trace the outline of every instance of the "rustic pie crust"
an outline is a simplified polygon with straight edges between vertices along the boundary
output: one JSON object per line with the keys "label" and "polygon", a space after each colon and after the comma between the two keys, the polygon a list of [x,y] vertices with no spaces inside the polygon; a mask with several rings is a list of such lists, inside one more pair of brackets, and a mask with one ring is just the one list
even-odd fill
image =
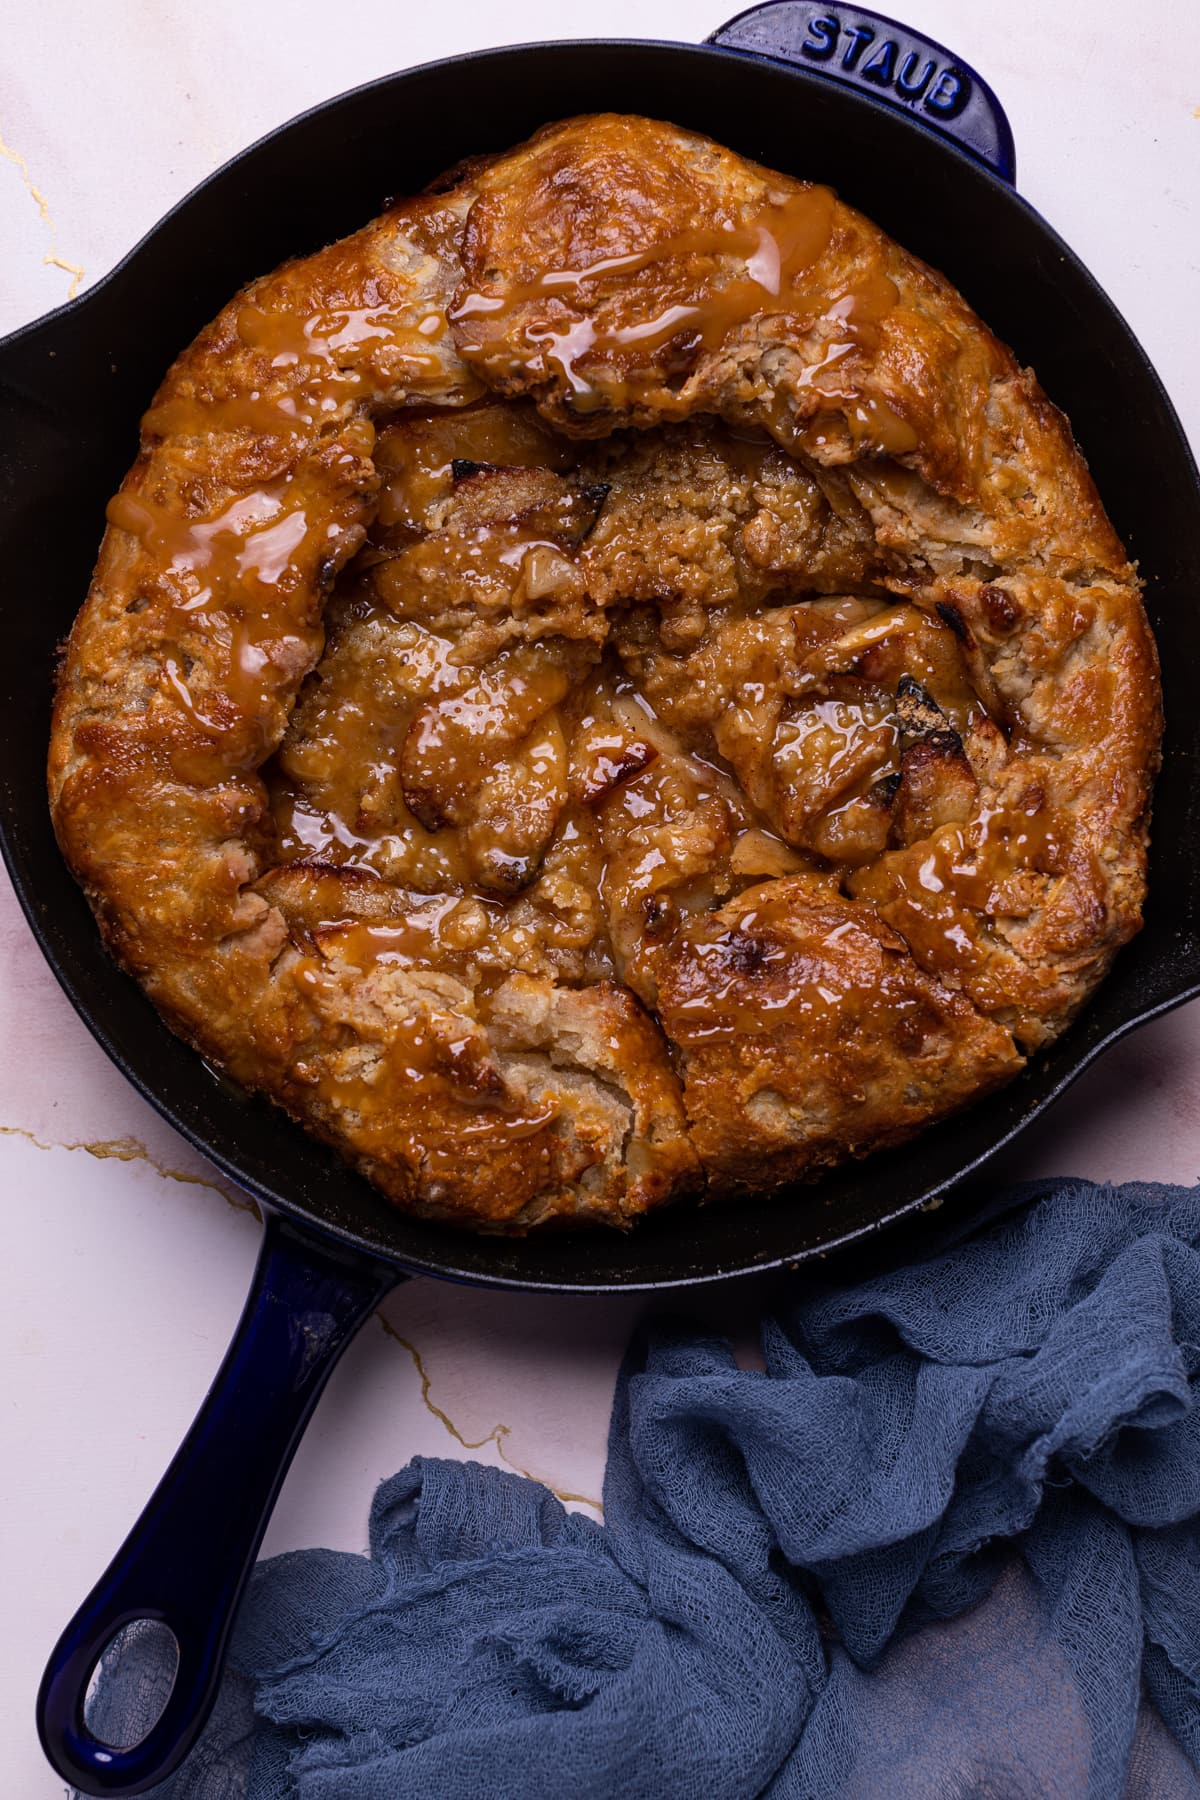
{"label": "rustic pie crust", "polygon": [[555,1220],[624,1224],[673,1197],[765,1192],[902,1139],[1003,1082],[1064,1029],[1141,921],[1150,794],[1162,732],[1157,663],[1136,580],[1062,416],[952,287],[827,190],[757,167],[702,137],[640,118],[601,115],[553,125],[510,154],[471,164],[346,239],[247,286],[176,361],[149,411],[62,662],[48,771],[55,826],[111,949],[179,1033],[238,1082],[267,1094],[407,1210],[485,1230],[517,1232]]}

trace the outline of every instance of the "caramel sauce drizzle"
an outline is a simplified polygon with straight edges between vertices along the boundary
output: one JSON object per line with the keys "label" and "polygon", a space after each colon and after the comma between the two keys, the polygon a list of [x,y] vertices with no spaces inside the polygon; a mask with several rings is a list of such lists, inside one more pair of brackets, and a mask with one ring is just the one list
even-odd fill
{"label": "caramel sauce drizzle", "polygon": [[[813,185],[780,202],[769,202],[744,223],[678,232],[640,250],[599,260],[585,267],[551,269],[498,295],[469,291],[447,313],[452,325],[484,318],[499,323],[542,300],[549,303],[543,316],[523,326],[523,337],[537,348],[525,365],[532,373],[563,378],[578,412],[603,404],[605,397],[581,365],[605,362],[628,365],[631,353],[652,356],[677,339],[690,355],[717,349],[743,324],[759,316],[795,317],[807,331],[819,320],[829,321],[830,335],[820,358],[800,374],[799,385],[845,405],[848,425],[858,437],[870,437],[891,455],[915,449],[918,440],[911,426],[881,400],[862,395],[844,378],[846,361],[854,351],[869,354],[878,347],[883,322],[898,300],[898,290],[889,277],[874,272],[831,300],[814,272],[831,238],[836,198],[828,188]],[[653,269],[661,272],[665,303],[655,315],[623,324],[601,324],[588,308],[600,308],[610,277],[624,281]],[[744,272],[720,281],[712,263],[729,257],[744,264]],[[481,345],[464,345],[463,358],[485,357],[493,340],[489,332]],[[561,300],[582,317],[553,317],[551,305]],[[644,305],[644,286],[632,285],[633,297]]]}
{"label": "caramel sauce drizzle", "polygon": [[[1038,791],[1022,804],[983,805],[975,818],[964,825],[944,827],[914,855],[889,858],[888,878],[894,905],[901,915],[897,926],[914,943],[937,939],[939,959],[947,968],[965,976],[979,971],[985,959],[989,919],[1021,911],[1006,885],[1026,874],[1060,876],[1066,865],[1066,852],[1053,811]],[[862,886],[870,892],[870,878]]]}
{"label": "caramel sauce drizzle", "polygon": [[[463,1147],[475,1139],[517,1144],[537,1136],[557,1118],[559,1109],[547,1103],[529,1110],[514,1093],[481,1091],[464,1044],[448,1046],[433,1034],[418,1013],[389,1021],[388,1040],[370,1076],[303,1064],[294,1066],[293,1076],[313,1088],[334,1111],[355,1113],[359,1119],[358,1147],[368,1155],[375,1148],[390,1161],[397,1158],[428,1176],[453,1175]],[[435,1142],[419,1123],[422,1113],[437,1117],[453,1107],[455,1120],[444,1128],[450,1143]],[[301,971],[299,986],[315,998],[329,982],[315,968]],[[456,1079],[455,1048],[459,1048],[461,1075]]]}
{"label": "caramel sauce drizzle", "polygon": [[[524,334],[541,348],[531,367],[540,374],[556,370],[579,396],[590,396],[591,384],[576,372],[575,364],[586,355],[608,356],[633,346],[653,353],[686,329],[706,350],[718,347],[736,326],[763,312],[769,299],[786,300],[795,280],[819,258],[829,242],[835,198],[829,189],[814,187],[764,210],[746,224],[681,231],[639,251],[602,259],[583,268],[550,269],[499,296],[471,292],[450,308],[451,324],[484,315],[502,314],[543,298],[567,297],[576,305],[586,304],[596,283],[614,275],[622,279],[676,262],[685,265],[666,285],[687,292],[689,286],[698,291],[647,320],[603,330],[587,317],[558,330],[548,322],[529,325]],[[719,286],[688,281],[688,262],[731,256],[745,262],[746,273]]]}
{"label": "caramel sauce drizzle", "polygon": [[[248,304],[237,312],[236,331],[243,344],[268,358],[268,383],[289,381],[289,391],[252,390],[248,395],[199,392],[172,394],[154,404],[143,417],[143,431],[158,438],[204,436],[211,433],[241,432],[288,437],[307,435],[343,412],[347,404],[373,398],[378,388],[405,379],[419,381],[440,375],[444,366],[429,340],[446,332],[446,318],[439,312],[427,313],[415,325],[389,304],[358,306],[325,306],[305,316]],[[304,379],[297,383],[293,374],[303,365]]]}
{"label": "caramel sauce drizzle", "polygon": [[[782,738],[777,760],[802,764],[811,757],[817,757],[825,790],[841,797],[846,775],[863,787],[899,768],[899,728],[890,715],[879,716],[879,708],[867,709],[862,705],[836,699],[818,699],[791,721],[787,736]],[[858,774],[866,764],[866,773]]]}
{"label": "caramel sauce drizzle", "polygon": [[[167,631],[203,630],[224,651],[225,667],[213,673],[211,702],[198,701],[176,656],[164,657],[164,682],[193,724],[210,738],[228,730],[227,702],[252,720],[266,711],[277,683],[276,667],[295,669],[296,659],[314,653],[322,640],[301,580],[300,554],[321,523],[287,492],[293,478],[284,476],[231,498],[216,514],[198,519],[186,516],[181,500],[162,503],[123,489],[107,506],[108,524],[132,533],[185,591],[164,620]],[[151,409],[144,422],[147,433],[197,436],[232,429],[309,434],[343,413],[347,404],[374,398],[402,377],[412,381],[443,367],[429,344],[430,330],[445,330],[442,314],[428,314],[413,328],[389,305],[322,307],[305,316],[244,305],[237,317],[238,334],[292,385],[289,392],[277,395],[256,390],[248,396],[173,395]],[[365,419],[344,426],[347,457],[371,445],[373,428]],[[300,617],[289,616],[288,599],[300,594]],[[337,538],[340,529],[330,523],[327,536]]]}
{"label": "caramel sauce drizzle", "polygon": [[306,316],[246,304],[237,315],[237,332],[243,343],[267,357],[272,371],[304,370],[304,378],[296,387],[298,406],[295,416],[302,427],[310,427],[340,413],[347,404],[374,397],[380,387],[390,387],[400,381],[440,375],[443,360],[430,348],[430,338],[445,329],[442,314],[427,312],[415,326],[389,303],[352,307],[327,305]]}
{"label": "caramel sauce drizzle", "polygon": [[214,586],[235,585],[248,579],[275,587],[308,528],[304,512],[285,510],[280,483],[240,494],[212,519],[186,519],[175,505],[154,503],[125,490],[112,497],[106,510],[108,522],[135,535],[151,554],[165,559],[171,573],[206,576],[205,585],[186,604],[190,611],[212,598]]}
{"label": "caramel sauce drizzle", "polygon": [[[787,913],[767,902],[740,915],[735,925],[715,940],[689,940],[684,993],[670,1005],[671,1037],[684,1048],[771,1032],[782,1025],[792,1028],[803,1021],[829,1015],[843,1005],[849,987],[844,968],[834,963],[835,943],[829,943],[830,960],[800,955],[795,947],[756,928],[770,927],[773,909],[787,925]],[[752,986],[740,970],[742,945],[753,957],[755,976]],[[787,969],[787,982],[771,979],[771,970]]]}
{"label": "caramel sauce drizzle", "polygon": [[394,561],[381,563],[374,582],[380,597],[401,617],[415,593],[419,604],[426,581],[448,586],[456,580],[465,599],[468,594],[479,604],[519,607],[536,598],[549,581],[564,585],[574,580],[574,565],[559,545],[522,522],[499,522],[488,525],[442,533],[403,547]]}
{"label": "caramel sauce drizzle", "polygon": [[249,395],[212,396],[176,395],[156,403],[143,415],[142,428],[145,433],[163,438],[175,436],[182,438],[241,431],[274,436],[292,436],[306,433],[312,422],[310,415],[302,415],[295,399],[285,394],[269,397],[254,389]]}
{"label": "caramel sauce drizzle", "polygon": [[405,914],[382,921],[330,920],[317,925],[313,934],[322,954],[365,973],[383,963],[405,968],[443,966],[468,956],[479,940],[481,924],[473,915],[484,912],[483,930],[492,930],[503,920],[503,908],[497,903],[478,897],[467,898],[454,894],[425,895],[412,892],[404,896]]}
{"label": "caramel sauce drizzle", "polygon": [[579,457],[577,448],[555,436],[530,406],[490,400],[464,408],[407,415],[402,423],[381,429],[375,460],[383,481],[375,521],[376,532],[421,530],[428,524],[429,508],[452,492],[452,463],[457,459],[514,467],[541,467],[560,472],[569,469]]}
{"label": "caramel sauce drizzle", "polygon": [[[431,1143],[419,1124],[423,1109],[454,1107],[456,1116],[449,1135],[456,1143],[478,1138],[516,1143],[535,1137],[557,1117],[556,1106],[524,1104],[486,1062],[481,1064],[478,1048],[466,1026],[458,1037],[436,1030],[432,1020],[416,1006],[399,1017],[390,1017],[386,1043],[374,1047],[379,1058],[370,1071],[300,1063],[293,1068],[295,1078],[315,1089],[332,1109],[355,1112],[366,1130],[391,1157],[398,1151],[410,1165],[436,1174],[439,1158],[450,1173],[455,1152]],[[348,968],[354,976],[369,976],[380,967],[417,968],[444,967],[461,958],[463,932],[454,928],[465,912],[478,909],[479,902],[448,895],[431,897],[409,894],[406,916],[383,921],[333,920],[316,927],[312,935],[318,955],[302,957],[293,974],[299,989],[311,998],[336,1008],[343,990],[336,970]]]}
{"label": "caramel sauce drizzle", "polygon": [[[203,630],[223,648],[226,664],[213,686],[250,718],[262,712],[273,686],[273,659],[282,647],[297,646],[312,652],[321,642],[320,629],[281,614],[281,604],[296,585],[296,555],[309,533],[309,518],[303,507],[288,505],[287,484],[279,481],[238,496],[212,518],[186,519],[177,505],[159,503],[123,490],[111,499],[105,511],[109,524],[133,534],[188,593],[173,602],[165,622],[168,631]],[[201,730],[210,734],[226,730],[229,718],[207,712],[188,687],[174,656],[164,658],[164,675],[178,702]]]}
{"label": "caramel sauce drizzle", "polygon": [[443,792],[466,791],[477,787],[495,759],[496,738],[510,730],[515,715],[520,742],[540,719],[568,693],[570,682],[564,670],[538,658],[515,656],[486,672],[461,694],[448,695],[417,713],[408,738],[414,760],[429,767],[430,776]]}

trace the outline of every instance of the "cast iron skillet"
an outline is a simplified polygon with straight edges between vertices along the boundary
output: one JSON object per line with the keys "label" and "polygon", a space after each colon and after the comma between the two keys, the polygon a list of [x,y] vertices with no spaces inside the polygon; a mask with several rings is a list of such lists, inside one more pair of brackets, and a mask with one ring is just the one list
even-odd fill
{"label": "cast iron skillet", "polygon": [[[137,1794],[164,1778],[188,1752],[211,1707],[235,1607],[294,1447],[336,1358],[380,1297],[408,1272],[547,1291],[597,1292],[691,1284],[797,1262],[916,1211],[1006,1143],[1119,1035],[1200,991],[1200,952],[1193,898],[1200,890],[1196,768],[1200,713],[1189,685],[1200,647],[1192,589],[1200,554],[1198,475],[1171,404],[1129,328],[1073,253],[1013,190],[1012,134],[991,89],[943,48],[870,13],[779,0],[741,15],[702,47],[613,41],[559,43],[480,53],[390,76],[298,117],[225,166],[176,208],[111,275],[78,301],[0,344],[0,555],[8,595],[0,701],[7,742],[0,774],[0,824],[9,871],[34,933],[68,996],[110,1057],[172,1125],[263,1206],[264,1247],[241,1325],[195,1425],[130,1537],[54,1649],[37,1703],[42,1743],[58,1772],[90,1793]],[[247,279],[360,226],[393,194],[412,192],[466,154],[511,146],[549,119],[604,108],[652,114],[698,129],[767,164],[827,183],[951,278],[1069,414],[1119,532],[1140,562],[1163,659],[1168,723],[1146,926],[1077,1024],[1009,1088],[901,1149],[829,1175],[794,1200],[664,1215],[626,1236],[566,1235],[513,1243],[466,1236],[403,1217],[271,1106],[240,1099],[166,1029],[139,990],[104,957],[91,914],[56,850],[45,801],[44,765],[54,651],[84,595],[103,526],[103,507],[136,452],[138,418],[172,357]],[[84,1724],[83,1695],[98,1655],[121,1627],[139,1617],[165,1621],[179,1644],[176,1682],[160,1719],[135,1748],[98,1743]]]}

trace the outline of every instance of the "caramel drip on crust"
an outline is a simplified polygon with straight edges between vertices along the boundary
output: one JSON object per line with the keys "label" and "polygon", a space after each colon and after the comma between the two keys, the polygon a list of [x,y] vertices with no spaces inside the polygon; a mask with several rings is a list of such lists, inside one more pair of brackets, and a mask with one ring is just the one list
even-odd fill
{"label": "caramel drip on crust", "polygon": [[[431,1180],[453,1175],[456,1160],[482,1144],[491,1152],[518,1152],[543,1135],[560,1114],[557,1105],[531,1105],[509,1089],[481,1050],[478,1033],[464,1023],[456,1033],[452,1018],[418,1006],[390,1012],[386,1039],[366,1054],[295,1061],[290,1078],[317,1096],[334,1116],[351,1116],[361,1153],[382,1155]],[[293,967],[292,979],[305,1000],[335,1014],[344,1003],[346,978],[358,982],[392,966],[428,967],[438,948],[436,926],[423,932],[412,920],[386,924],[334,924],[320,928],[322,958],[304,958]],[[437,1109],[447,1127],[443,1138],[421,1128],[421,1113]]]}
{"label": "caramel drip on crust", "polygon": [[176,396],[157,402],[143,415],[142,428],[145,433],[162,439],[197,437],[217,433],[240,432],[287,437],[304,435],[313,421],[311,413],[302,412],[296,400],[285,393],[269,399],[256,390],[249,394],[199,399],[193,396]]}
{"label": "caramel drip on crust", "polygon": [[[765,886],[755,904],[740,914],[734,927],[716,938],[702,929],[685,933],[675,965],[677,988],[670,1014],[672,1039],[687,1051],[718,1042],[731,1042],[778,1029],[827,1031],[848,1002],[863,1009],[871,1004],[871,989],[852,966],[843,968],[837,954],[839,942],[856,929],[846,920],[830,929],[815,955],[797,957],[787,942],[787,930],[795,918],[795,903]],[[756,981],[747,992],[746,973],[752,968]]]}
{"label": "caramel drip on crust", "polygon": [[452,893],[429,896],[414,893],[408,897],[405,914],[380,921],[332,920],[319,922],[312,933],[324,956],[336,955],[338,961],[364,974],[379,965],[418,968],[460,965],[472,947],[478,948],[478,926],[471,914],[483,905],[487,929],[495,930],[504,909],[479,897],[467,900]]}
{"label": "caramel drip on crust", "polygon": [[[169,470],[168,483],[126,485],[107,506],[108,523],[136,539],[153,574],[143,587],[145,627],[161,645],[162,694],[180,709],[195,738],[212,752],[177,751],[175,767],[189,778],[204,769],[252,768],[272,745],[254,726],[315,659],[322,643],[321,588],[360,535],[374,429],[364,410],[402,382],[409,391],[443,383],[447,364],[431,343],[447,336],[443,310],[397,299],[357,305],[329,302],[308,312],[295,312],[269,291],[231,311],[229,360],[236,366],[250,357],[259,383],[248,391],[221,391],[221,362],[209,381],[170,382],[142,421],[153,461]],[[192,464],[197,442],[239,471],[215,505],[196,505]],[[200,644],[216,652],[196,687],[189,675]],[[241,474],[242,445],[252,447],[248,475]],[[280,473],[253,479],[263,460]],[[235,717],[243,728],[239,741],[228,736]],[[262,456],[259,443],[278,447]]]}
{"label": "caramel drip on crust", "polygon": [[[320,648],[321,632],[301,619],[288,620],[287,599],[298,583],[294,558],[310,530],[305,509],[288,506],[285,486],[278,483],[242,494],[211,519],[183,519],[177,509],[121,491],[108,503],[107,522],[135,536],[181,586],[196,590],[170,607],[164,617],[166,632],[198,631],[222,649],[224,662],[216,686],[244,715],[260,714],[269,696],[289,675],[276,672],[280,654],[295,649],[308,658]],[[182,674],[179,656],[166,652],[163,673],[173,695],[195,725],[208,734],[225,730],[229,718],[206,712],[204,699],[194,696]],[[302,597],[303,614],[309,611],[307,596]]]}
{"label": "caramel drip on crust", "polygon": [[[913,450],[919,441],[913,427],[882,400],[863,395],[843,380],[844,364],[856,352],[869,357],[878,347],[881,326],[900,298],[896,285],[886,273],[869,270],[831,295],[817,268],[830,244],[837,202],[830,189],[811,185],[780,201],[769,201],[746,221],[718,227],[697,226],[630,253],[602,258],[583,266],[544,269],[528,281],[512,283],[499,295],[476,289],[459,295],[448,315],[453,326],[484,319],[489,327],[484,346],[463,345],[465,359],[483,358],[493,337],[511,323],[533,350],[524,363],[529,374],[559,375],[567,382],[577,412],[625,398],[620,386],[599,392],[589,370],[607,362],[625,370],[630,384],[638,360],[677,345],[685,369],[703,352],[716,351],[749,323],[777,317],[808,332],[820,321],[829,331],[818,358],[799,375],[797,384],[843,405],[850,430],[892,456]],[[629,296],[627,324],[599,316],[615,290]],[[648,318],[638,316],[647,304],[636,278],[651,272],[657,277],[652,300],[661,308]],[[522,316],[545,301],[542,317]]]}
{"label": "caramel drip on crust", "polygon": [[372,397],[378,381],[372,358],[386,349],[394,367],[416,378],[438,374],[443,364],[430,347],[430,339],[444,334],[446,321],[440,311],[427,308],[415,324],[389,303],[356,307],[327,306],[303,318],[250,305],[242,308],[237,317],[237,333],[245,344],[268,359],[271,370],[294,371],[299,378],[297,400],[299,422],[311,426],[341,409],[347,402]]}
{"label": "caramel drip on crust", "polygon": [[663,239],[643,249],[598,260],[584,267],[546,269],[528,282],[513,285],[502,298],[471,292],[457,300],[449,315],[452,323],[505,312],[530,301],[555,298],[579,302],[617,276],[623,289],[629,277],[653,268],[661,274],[672,263],[684,264],[680,284],[686,284],[688,266],[701,259],[735,258],[745,264],[745,275],[700,286],[694,297],[673,305],[657,316],[605,331],[586,319],[557,333],[550,323],[526,325],[525,334],[538,348],[531,367],[556,367],[579,395],[588,393],[588,383],[576,374],[574,364],[593,350],[602,355],[634,345],[653,352],[685,331],[707,349],[716,348],[735,327],[771,309],[772,300],[786,309],[800,274],[809,271],[828,245],[836,201],[830,189],[814,187],[766,209],[746,224],[713,229],[699,227]]}
{"label": "caramel drip on crust", "polygon": [[148,502],[125,490],[113,497],[107,509],[108,522],[135,535],[155,557],[163,559],[171,573],[195,574],[206,582],[190,605],[212,600],[214,587],[251,581],[263,586],[277,587],[308,527],[303,511],[286,509],[280,486],[255,489],[236,499],[212,519],[195,520],[181,517],[176,507]]}
{"label": "caramel drip on crust", "polygon": [[447,320],[441,308],[399,306],[393,301],[359,306],[330,302],[305,315],[256,302],[239,306],[232,324],[239,344],[262,358],[262,386],[247,393],[191,392],[169,394],[150,407],[143,419],[143,432],[160,439],[185,438],[224,432],[258,433],[270,437],[308,437],[344,414],[348,405],[376,398],[379,390],[407,377],[419,384],[442,373],[445,360],[432,348],[432,340],[446,337]]}
{"label": "caramel drip on crust", "polygon": [[862,899],[886,904],[890,921],[917,955],[934,961],[950,978],[980,983],[980,992],[1003,1004],[988,967],[995,922],[1021,918],[1031,910],[1031,899],[1059,885],[1070,872],[1072,849],[1067,821],[1056,816],[1039,784],[1032,783],[1006,800],[994,795],[985,797],[974,816],[962,824],[945,828],[906,853],[889,858],[885,871],[869,870],[852,878],[849,890]]}

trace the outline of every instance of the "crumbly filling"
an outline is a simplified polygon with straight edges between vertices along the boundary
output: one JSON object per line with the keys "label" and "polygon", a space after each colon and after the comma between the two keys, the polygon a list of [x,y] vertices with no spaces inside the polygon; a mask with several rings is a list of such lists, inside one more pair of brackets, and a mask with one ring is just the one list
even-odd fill
{"label": "crumbly filling", "polygon": [[[979,766],[1006,753],[951,623],[912,604],[845,475],[793,459],[762,435],[703,419],[583,444],[557,436],[527,404],[490,401],[463,409],[401,414],[380,433],[375,456],[383,483],[369,539],[340,579],[326,612],[327,644],[266,775],[286,880],[267,878],[294,931],[360,965],[409,961],[450,971],[482,998],[514,971],[579,985],[617,978],[653,1004],[655,957],[694,917],[774,878],[804,876],[816,892],[847,893],[883,852],[980,817]],[[382,887],[405,899],[405,916],[379,920]]]}

